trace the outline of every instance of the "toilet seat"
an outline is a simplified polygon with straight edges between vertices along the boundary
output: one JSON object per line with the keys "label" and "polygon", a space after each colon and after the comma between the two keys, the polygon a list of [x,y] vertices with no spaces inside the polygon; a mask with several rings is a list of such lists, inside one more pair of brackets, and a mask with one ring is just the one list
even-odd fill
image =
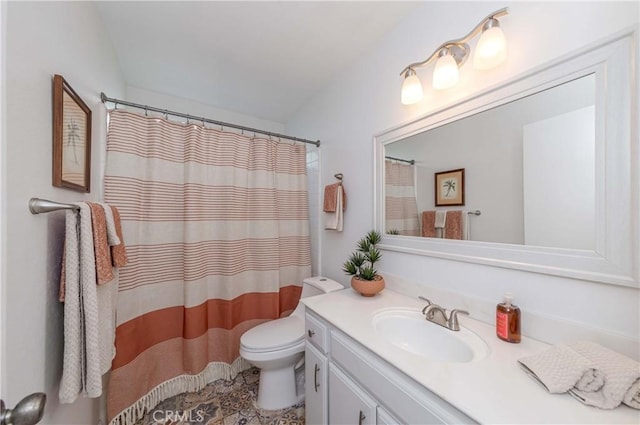
{"label": "toilet seat", "polygon": [[300,345],[304,340],[304,332],[305,328],[304,321],[300,318],[296,316],[291,316],[274,320],[259,325],[244,333],[241,337],[241,345],[244,351],[259,353],[277,351]]}

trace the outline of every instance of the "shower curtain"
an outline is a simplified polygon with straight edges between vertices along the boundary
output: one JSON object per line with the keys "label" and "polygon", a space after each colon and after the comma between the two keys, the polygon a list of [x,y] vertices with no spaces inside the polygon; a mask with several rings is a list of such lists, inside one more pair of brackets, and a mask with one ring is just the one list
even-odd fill
{"label": "shower curtain", "polygon": [[388,233],[412,236],[420,236],[420,226],[417,207],[414,170],[414,166],[387,160],[385,162],[385,232]]}
{"label": "shower curtain", "polygon": [[247,136],[191,124],[182,124],[120,110],[110,112],[105,179],[105,200],[120,210],[130,264],[121,269],[117,311],[116,354],[112,364],[107,401],[108,420],[112,424],[132,424],[161,401],[183,392],[199,390],[215,379],[230,378],[249,365],[239,357],[239,339],[243,332],[265,321],[290,313],[299,301],[302,279],[310,275],[310,250],[305,152],[303,145]]}

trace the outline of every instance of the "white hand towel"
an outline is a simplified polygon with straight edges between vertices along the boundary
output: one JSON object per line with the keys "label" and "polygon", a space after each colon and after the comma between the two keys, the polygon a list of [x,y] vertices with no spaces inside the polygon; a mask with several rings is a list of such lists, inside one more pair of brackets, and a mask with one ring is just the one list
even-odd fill
{"label": "white hand towel", "polygon": [[604,384],[599,390],[590,392],[574,388],[569,391],[570,394],[585,404],[594,406],[604,409],[613,409],[623,402],[633,408],[640,409],[640,403],[638,403],[638,384],[640,380],[640,363],[609,349],[592,342],[580,341],[567,346],[587,359],[604,375]]}
{"label": "white hand towel", "polygon": [[120,245],[121,242],[117,234],[114,217],[110,206],[105,203],[97,203],[102,206],[104,210],[105,214],[107,233],[108,242],[109,246],[113,246]]}
{"label": "white hand towel", "polygon": [[[562,393],[566,392],[572,388],[586,375],[588,375],[587,381],[591,383],[595,380],[591,378],[598,374],[593,365],[590,361],[573,350],[565,346],[555,346],[541,353],[519,359],[518,361],[523,369],[535,380],[551,393]],[[600,387],[604,384],[601,380]]]}
{"label": "white hand towel", "polygon": [[446,224],[446,211],[438,210],[435,212],[435,216],[434,227],[437,228],[444,228]]}

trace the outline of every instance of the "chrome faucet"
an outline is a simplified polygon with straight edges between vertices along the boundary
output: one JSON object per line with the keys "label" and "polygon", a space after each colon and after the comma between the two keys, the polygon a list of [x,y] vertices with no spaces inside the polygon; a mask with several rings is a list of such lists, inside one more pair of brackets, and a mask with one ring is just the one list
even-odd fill
{"label": "chrome faucet", "polygon": [[426,320],[444,327],[453,331],[459,331],[460,329],[458,318],[458,314],[470,315],[468,311],[457,309],[452,310],[447,318],[446,310],[440,306],[421,296],[419,298],[427,302],[427,305],[422,310],[422,312],[425,316]]}
{"label": "chrome faucet", "polygon": [[430,304],[423,310],[426,320],[437,324],[442,326],[447,327],[447,318],[445,310],[437,304]]}

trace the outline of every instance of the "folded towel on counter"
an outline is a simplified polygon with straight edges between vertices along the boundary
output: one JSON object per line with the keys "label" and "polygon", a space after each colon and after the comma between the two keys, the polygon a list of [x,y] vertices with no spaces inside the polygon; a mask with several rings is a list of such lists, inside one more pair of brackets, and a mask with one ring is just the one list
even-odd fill
{"label": "folded towel on counter", "polygon": [[520,366],[535,380],[546,388],[550,393],[560,393],[567,392],[582,403],[604,409],[612,409],[623,403],[636,409],[640,409],[640,363],[633,360],[623,355],[592,342],[582,341],[562,346],[555,346],[541,353],[519,359]]}
{"label": "folded towel on counter", "polygon": [[631,407],[636,409],[640,409],[640,379],[634,382],[626,393],[623,402],[627,405]]}
{"label": "folded towel on counter", "polygon": [[568,391],[584,379],[584,387],[594,388],[593,391],[601,388],[604,384],[601,373],[595,369],[594,365],[588,360],[573,350],[565,346],[555,346],[541,353],[519,359],[520,366],[535,380],[551,393],[564,393]]}
{"label": "folded towel on counter", "polygon": [[324,212],[336,212],[337,208],[338,196],[340,194],[342,198],[342,211],[346,210],[346,194],[343,187],[342,183],[335,183],[330,185],[325,186],[324,192],[323,209]]}
{"label": "folded towel on counter", "polygon": [[580,341],[567,346],[594,364],[604,377],[604,385],[596,391],[586,391],[574,388],[569,391],[572,396],[585,404],[594,406],[604,409],[612,409],[623,403],[635,409],[640,409],[638,387],[640,380],[640,363],[625,356],[593,342]]}
{"label": "folded towel on counter", "polygon": [[[343,204],[344,200],[343,196],[344,194],[344,190],[341,184],[337,184],[341,186],[336,191],[336,199],[335,208],[333,212],[325,212],[325,223],[324,228],[328,230],[335,230],[339,232],[343,231],[343,216],[344,208]],[[326,193],[325,195],[325,201],[326,199]]]}

